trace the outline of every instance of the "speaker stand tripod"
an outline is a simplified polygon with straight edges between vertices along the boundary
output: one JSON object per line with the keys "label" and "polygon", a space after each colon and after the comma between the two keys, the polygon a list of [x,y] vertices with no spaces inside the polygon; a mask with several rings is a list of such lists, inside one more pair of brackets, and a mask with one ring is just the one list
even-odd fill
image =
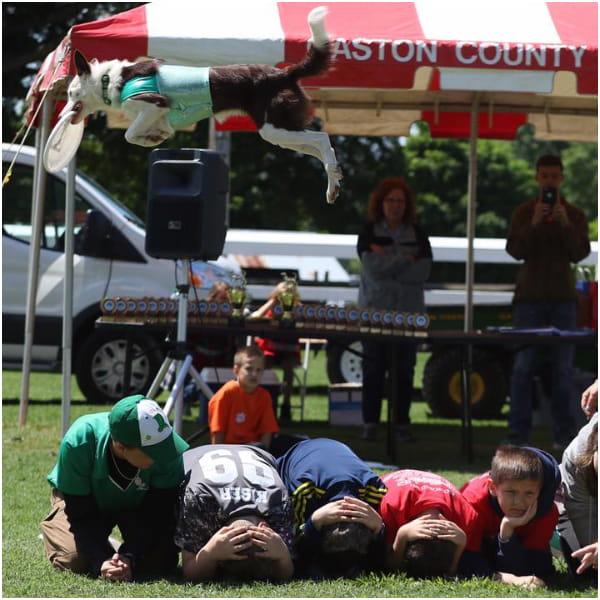
{"label": "speaker stand tripod", "polygon": [[[176,432],[182,434],[184,404],[183,395],[186,376],[190,375],[200,390],[209,399],[213,393],[192,364],[193,356],[188,350],[187,343],[187,321],[189,284],[177,285],[178,310],[177,329],[177,337],[174,349],[170,350],[151,385],[147,394],[148,398],[154,398],[158,392],[162,383],[165,379],[173,362],[176,362],[176,376],[175,381],[163,410],[168,418],[174,407],[173,425]],[[186,278],[190,267],[190,262],[187,258],[184,263]],[[198,433],[192,437],[197,437]]]}

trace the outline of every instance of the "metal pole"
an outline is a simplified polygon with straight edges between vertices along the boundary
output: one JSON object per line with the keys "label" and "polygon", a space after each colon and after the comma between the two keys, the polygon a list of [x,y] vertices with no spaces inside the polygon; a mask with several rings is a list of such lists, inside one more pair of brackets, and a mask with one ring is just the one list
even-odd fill
{"label": "metal pole", "polygon": [[[470,124],[469,168],[468,187],[468,199],[467,228],[468,244],[466,268],[466,299],[464,321],[464,331],[469,332],[473,330],[473,296],[474,274],[474,248],[476,205],[477,166],[477,150],[479,103],[479,95],[477,91],[472,106]],[[469,344],[463,349],[463,355],[461,375],[461,390],[463,409],[462,420],[463,432],[463,452],[466,452],[468,462],[472,461],[473,456],[472,448],[471,382],[473,347]]]}
{"label": "metal pole", "polygon": [[65,199],[65,241],[64,250],[65,274],[63,300],[62,353],[62,391],[61,414],[62,436],[65,434],[70,425],[71,391],[72,357],[72,330],[73,308],[74,256],[75,188],[76,156],[74,156],[67,167],[67,175]]}
{"label": "metal pole", "polygon": [[41,118],[41,124],[36,133],[36,159],[34,167],[34,182],[32,198],[32,208],[31,223],[32,227],[29,252],[28,275],[24,337],[24,342],[21,389],[19,411],[19,426],[24,426],[26,422],[29,397],[29,389],[37,293],[39,266],[39,257],[41,244],[44,213],[44,205],[46,190],[46,174],[42,159],[43,152],[49,132],[50,119],[54,103],[47,96],[43,102]]}
{"label": "metal pole", "polygon": [[[216,131],[216,122],[214,118],[211,118],[209,122],[209,149],[218,152],[223,158],[228,167],[230,166],[231,152],[231,132],[227,131]],[[230,221],[229,217],[230,199],[230,194],[228,189],[226,196],[226,225],[228,228]]]}
{"label": "metal pole", "polygon": [[464,318],[464,332],[470,332],[473,328],[473,296],[474,274],[474,249],[476,202],[477,168],[477,148],[478,126],[479,104],[479,93],[476,93],[471,110],[469,160],[468,193],[467,228],[468,245],[465,278],[466,282],[466,300]]}
{"label": "metal pole", "polygon": [[[187,328],[188,296],[189,288],[188,281],[190,269],[190,259],[183,259],[183,263],[186,280],[186,284],[178,287],[178,310],[177,333],[177,349],[183,356],[187,340]],[[181,385],[174,387],[172,393],[175,402],[174,407],[175,409],[173,423],[176,432],[181,433],[183,421],[183,385],[192,360],[192,356],[188,354],[184,360],[179,359],[177,362],[177,376],[176,380]]]}

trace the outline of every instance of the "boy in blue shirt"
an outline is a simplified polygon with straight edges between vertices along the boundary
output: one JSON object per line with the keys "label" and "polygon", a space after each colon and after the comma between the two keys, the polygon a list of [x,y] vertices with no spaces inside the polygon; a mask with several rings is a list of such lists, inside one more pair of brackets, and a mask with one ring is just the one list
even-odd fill
{"label": "boy in blue shirt", "polygon": [[361,571],[379,569],[383,564],[384,541],[382,520],[377,509],[387,489],[380,478],[345,444],[331,439],[318,438],[301,441],[288,450],[277,462],[279,473],[291,496],[297,532],[296,546],[298,574],[315,578],[344,576],[349,577],[358,575]]}

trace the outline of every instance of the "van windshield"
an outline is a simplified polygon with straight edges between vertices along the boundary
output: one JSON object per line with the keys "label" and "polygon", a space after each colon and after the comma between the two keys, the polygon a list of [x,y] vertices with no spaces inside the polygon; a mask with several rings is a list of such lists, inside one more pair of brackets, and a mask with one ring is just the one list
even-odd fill
{"label": "van windshield", "polygon": [[112,207],[129,221],[139,227],[145,230],[145,225],[144,221],[123,204],[116,199],[104,188],[98,183],[90,178],[82,172],[78,171],[78,176],[85,180],[85,182],[97,192],[97,194],[102,196],[103,200],[112,205]]}

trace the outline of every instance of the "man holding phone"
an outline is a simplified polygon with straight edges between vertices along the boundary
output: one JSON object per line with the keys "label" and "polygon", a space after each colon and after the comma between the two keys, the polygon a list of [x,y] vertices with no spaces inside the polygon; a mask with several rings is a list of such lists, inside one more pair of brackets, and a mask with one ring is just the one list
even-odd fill
{"label": "man holding phone", "polygon": [[[553,326],[563,330],[571,330],[576,328],[576,301],[575,280],[571,265],[584,259],[590,252],[587,219],[582,210],[567,202],[559,190],[564,179],[563,166],[559,156],[545,155],[537,160],[535,178],[540,188],[535,198],[518,206],[513,212],[506,247],[507,252],[516,259],[523,261],[518,274],[513,301],[514,309],[514,325],[518,328]],[[551,412],[553,417],[554,450],[563,450],[577,431],[570,407],[570,402],[575,346],[570,344],[555,344],[550,349],[552,364]],[[529,346],[516,353],[510,383],[510,410],[508,418],[509,432],[508,443],[528,444],[531,430],[533,381],[538,346]]]}

